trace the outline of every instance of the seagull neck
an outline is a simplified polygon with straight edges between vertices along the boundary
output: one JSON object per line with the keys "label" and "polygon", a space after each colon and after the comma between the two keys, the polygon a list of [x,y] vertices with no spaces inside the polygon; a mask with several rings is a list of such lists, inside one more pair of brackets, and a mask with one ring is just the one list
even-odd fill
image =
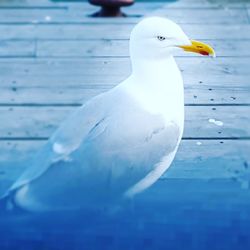
{"label": "seagull neck", "polygon": [[163,114],[166,119],[178,122],[181,124],[183,123],[184,101],[184,94],[182,77],[173,57],[170,57],[166,59],[161,61],[157,60],[139,61],[140,60],[133,61],[133,72],[131,76],[125,83],[125,87],[131,96],[132,96],[140,103],[143,108],[152,113],[157,114]]}
{"label": "seagull neck", "polygon": [[132,68],[133,72],[131,76],[134,80],[133,82],[137,84],[136,88],[141,88],[145,91],[147,90],[155,92],[153,93],[159,92],[163,92],[171,94],[171,90],[178,88],[182,88],[183,83],[182,82],[182,78],[178,67],[173,56],[169,56],[168,58],[152,60],[143,60],[137,59],[132,61]]}
{"label": "seagull neck", "polygon": [[173,56],[169,56],[168,58],[160,59],[162,60],[157,59],[147,60],[139,59],[133,60],[132,65],[132,71],[133,69],[132,77],[136,79],[137,87],[141,86],[144,90],[147,88],[161,91],[168,90],[169,92],[169,85],[173,85],[173,82],[178,82],[182,83],[181,76],[180,72]]}
{"label": "seagull neck", "polygon": [[133,92],[140,96],[140,97],[148,100],[150,98],[154,100],[157,98],[159,102],[163,101],[165,102],[167,97],[170,101],[173,98],[178,98],[183,99],[183,83],[181,74],[177,65],[173,57],[171,56],[162,60],[147,60],[149,61],[141,60],[133,60],[132,66],[133,72],[130,77],[126,82],[126,86]]}

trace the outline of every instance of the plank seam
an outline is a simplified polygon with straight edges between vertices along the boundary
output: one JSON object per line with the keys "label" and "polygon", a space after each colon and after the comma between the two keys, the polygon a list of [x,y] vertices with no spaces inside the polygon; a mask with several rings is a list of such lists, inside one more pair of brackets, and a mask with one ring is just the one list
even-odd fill
{"label": "plank seam", "polygon": [[[250,140],[250,137],[183,137],[182,140],[186,140],[190,141],[194,140],[206,140],[225,141],[246,141]],[[46,141],[51,137],[0,137],[0,141]]]}
{"label": "plank seam", "polygon": [[[29,108],[38,107],[78,107],[84,104],[84,102],[82,103],[0,103],[0,107],[31,107]],[[250,105],[250,103],[212,103],[214,104],[208,103],[186,103],[185,106],[188,107],[231,107],[235,107],[233,106],[240,107],[249,107]]]}

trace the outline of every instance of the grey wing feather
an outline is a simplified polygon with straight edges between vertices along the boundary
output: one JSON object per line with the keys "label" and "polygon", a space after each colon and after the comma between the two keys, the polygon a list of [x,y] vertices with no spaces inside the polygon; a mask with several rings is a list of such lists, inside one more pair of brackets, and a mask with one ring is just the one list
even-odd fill
{"label": "grey wing feather", "polygon": [[92,130],[93,133],[97,123],[98,124],[104,121],[102,117],[105,113],[103,109],[95,108],[102,103],[100,101],[102,94],[84,105],[75,111],[69,118],[65,120],[48,141],[36,155],[31,159],[30,164],[28,168],[21,176],[10,188],[3,196],[4,197],[13,191],[30,182],[36,179],[48,170],[50,166],[65,159],[80,146],[82,142]]}

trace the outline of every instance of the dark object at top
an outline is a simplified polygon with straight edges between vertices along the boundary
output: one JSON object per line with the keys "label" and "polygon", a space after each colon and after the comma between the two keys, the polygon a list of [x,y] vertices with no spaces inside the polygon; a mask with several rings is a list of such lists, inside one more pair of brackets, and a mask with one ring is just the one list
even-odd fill
{"label": "dark object at top", "polygon": [[128,6],[133,4],[134,2],[134,0],[89,0],[90,3],[94,5],[100,6],[102,7],[100,11],[97,12],[92,15],[94,17],[123,17],[127,16],[125,14],[121,12],[120,7],[124,6]]}

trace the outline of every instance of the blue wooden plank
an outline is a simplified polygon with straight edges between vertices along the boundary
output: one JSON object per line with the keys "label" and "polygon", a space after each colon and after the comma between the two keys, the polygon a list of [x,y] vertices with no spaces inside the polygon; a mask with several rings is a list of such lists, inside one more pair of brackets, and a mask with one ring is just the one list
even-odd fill
{"label": "blue wooden plank", "polygon": [[[36,75],[34,76],[43,75],[45,71],[47,76],[53,75],[58,76],[69,75],[84,76],[91,75],[95,82],[94,76],[98,73],[108,76],[115,75],[128,75],[130,72],[130,60],[127,58],[51,58],[49,59],[25,58],[23,59],[0,59],[0,72],[2,78],[9,75],[12,69],[14,74],[21,77]],[[250,58],[239,58],[235,57],[229,58],[219,58],[215,59],[199,56],[201,57],[194,57],[190,58],[186,57],[178,57],[176,60],[183,74],[201,76],[209,72],[211,78],[218,76],[222,76],[231,75],[232,77],[237,75],[246,76],[250,74],[249,68],[247,67],[250,61]],[[111,81],[110,84],[114,84]]]}
{"label": "blue wooden plank", "polygon": [[34,57],[35,55],[35,42],[33,41],[6,41],[0,40],[0,57]]}
{"label": "blue wooden plank", "polygon": [[[62,40],[58,41],[52,40],[37,40],[37,51],[36,53],[37,57],[129,57],[129,44],[128,40],[97,40],[89,41],[77,39],[78,40],[68,40],[66,41]],[[250,40],[234,41],[236,40],[203,40],[212,46],[215,49],[217,57],[226,57],[231,56],[243,57],[250,56],[250,51],[246,48],[250,42]],[[183,56],[192,57],[197,55],[190,53],[184,53],[182,51],[176,52],[176,56]]]}
{"label": "blue wooden plank", "polygon": [[[250,119],[249,115],[250,111],[250,106],[186,106],[185,111],[186,115],[184,137],[187,138],[235,138],[250,139],[250,131],[249,129]],[[76,107],[49,107],[33,106],[27,107],[0,107],[1,117],[4,121],[4,123],[0,124],[0,138],[17,138],[19,137],[24,138],[49,137],[55,130],[58,126]]]}
{"label": "blue wooden plank", "polygon": [[178,23],[183,24],[245,24],[249,23],[246,8],[232,8],[228,9],[222,8],[207,8],[199,9],[195,8],[183,9],[164,8],[155,6],[155,4],[151,4],[145,8],[134,7],[126,9],[126,13],[131,16],[128,18],[123,19],[111,18],[92,18],[87,15],[97,10],[89,5],[84,5],[84,7],[72,9],[56,8],[50,9],[46,8],[42,9],[37,8],[37,9],[0,9],[0,24],[15,24],[44,23],[49,23],[53,24],[58,23],[62,24],[99,23],[107,23],[114,24],[118,23],[125,24],[137,23],[141,18],[143,16],[154,15],[167,17]]}
{"label": "blue wooden plank", "polygon": [[[188,8],[219,8],[223,7],[225,8],[229,7],[234,8],[242,8],[249,5],[245,0],[237,1],[223,1],[223,0],[219,2],[206,0],[205,1],[201,0],[183,0],[179,1],[171,0],[164,1],[160,0],[137,0],[136,4],[128,8],[145,8],[152,7],[152,2],[156,9],[157,8],[164,6],[168,8],[179,8],[183,9]],[[24,1],[20,0],[15,0],[13,1],[1,1],[0,8],[32,8],[55,7],[61,7],[76,8],[78,9],[82,7],[85,8],[90,5],[85,2],[88,0],[80,0],[76,1],[68,0],[55,1],[43,0],[35,0],[37,1],[29,0]]]}
{"label": "blue wooden plank", "polygon": [[[0,59],[0,70],[1,76],[0,80],[1,86],[48,86],[77,86],[102,84],[114,85],[125,79],[130,73],[130,62],[128,58],[93,58],[55,59],[30,59],[17,59],[13,60],[5,59]],[[199,84],[197,85],[213,84],[221,86],[233,83],[234,86],[246,84],[247,87],[249,83],[248,77],[250,72],[248,65],[250,58],[238,58],[234,57],[230,58],[217,58],[215,61],[210,58],[198,57],[191,58],[177,58],[177,61],[183,74],[185,84]]]}
{"label": "blue wooden plank", "polygon": [[[84,102],[97,95],[112,88],[112,85],[103,85],[81,86],[75,87],[57,86],[51,85],[53,86],[35,87],[4,87],[0,88],[1,97],[0,106],[26,106],[31,105],[36,106],[62,106],[79,105]],[[241,85],[225,84],[222,86],[221,84],[215,85],[187,84],[185,87],[185,101],[186,105],[250,105],[249,92],[250,89],[248,85]]]}
{"label": "blue wooden plank", "polygon": [[[127,39],[121,40],[111,40],[107,39],[93,40],[83,40],[79,39],[71,40],[36,40],[32,39],[28,40],[11,39],[9,40],[0,40],[0,57],[18,57],[22,56],[24,57],[29,56],[44,57],[48,59],[56,57],[68,57],[72,58],[75,57],[79,58],[90,57],[129,57],[129,43]],[[247,47],[250,41],[247,39],[242,41],[228,40],[203,40],[215,49],[217,57],[249,57],[250,53]],[[181,50],[175,53],[177,57],[200,57],[192,53],[183,53]]]}
{"label": "blue wooden plank", "polygon": [[[176,158],[171,167],[162,178],[171,179],[195,179],[199,180],[222,179],[233,179],[241,185],[244,190],[246,183],[245,183],[248,179],[250,159],[249,151],[250,147],[250,140],[225,140],[219,139],[207,140],[201,139],[187,140],[183,139],[177,154]],[[4,192],[4,188],[11,184],[27,167],[27,163],[30,158],[45,143],[45,140],[1,140],[0,143],[1,148],[0,155],[0,183],[4,183],[1,189],[0,186],[0,195]]]}
{"label": "blue wooden plank", "polygon": [[[48,24],[16,25],[5,25],[1,24],[0,27],[1,38],[4,39],[74,39],[128,39],[134,24],[126,24],[122,25],[118,24],[70,24],[66,24],[62,25],[58,24]],[[224,25],[220,24],[216,25],[207,25],[183,24],[182,26],[187,35],[196,39],[250,39],[250,25]]]}

